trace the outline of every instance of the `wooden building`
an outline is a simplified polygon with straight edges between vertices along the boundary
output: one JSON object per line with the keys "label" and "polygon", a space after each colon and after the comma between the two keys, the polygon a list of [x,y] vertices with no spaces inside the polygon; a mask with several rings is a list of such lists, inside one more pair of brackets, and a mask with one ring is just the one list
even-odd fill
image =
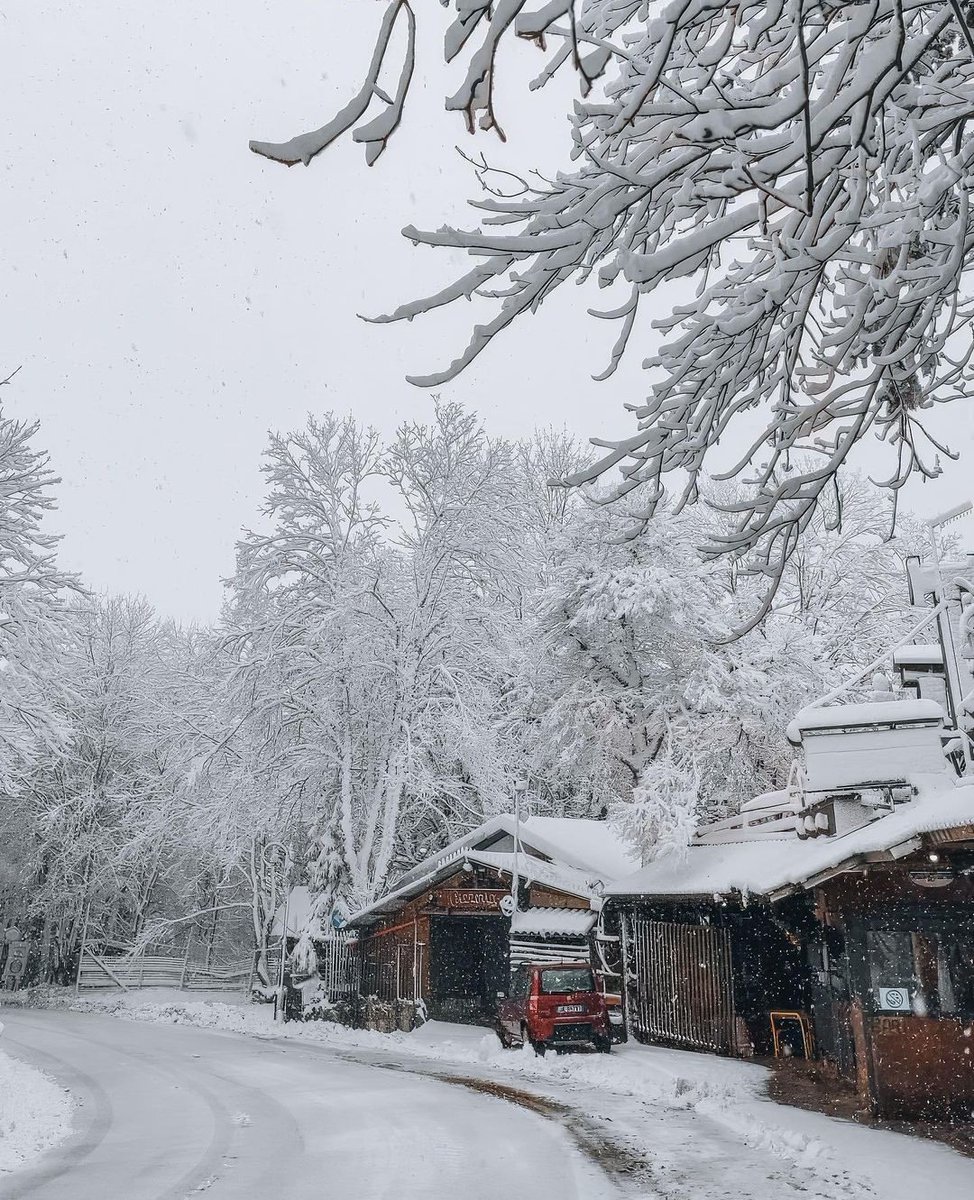
{"label": "wooden building", "polygon": [[876,1113],[912,1114],[955,1109],[970,1114],[974,1097],[974,785],[958,780],[943,755],[943,710],[928,700],[806,709],[788,729],[800,755],[788,790],[755,799],[738,816],[699,829],[685,855],[662,858],[606,888],[607,904],[621,935],[629,978],[628,1019],[637,1038],[733,1054],[794,1052],[823,1058],[858,1088],[863,1108]]}
{"label": "wooden building", "polygon": [[[347,927],[358,936],[362,999],[395,1008],[395,1023],[408,1028],[417,1017],[477,1023],[491,1023],[498,993],[507,990],[512,964],[523,961],[576,959],[590,961],[604,882],[633,868],[633,857],[603,822],[534,817],[521,821],[516,842],[514,819],[505,815],[489,821],[408,872],[389,893],[351,917]],[[517,878],[518,908],[512,917],[504,913]]]}

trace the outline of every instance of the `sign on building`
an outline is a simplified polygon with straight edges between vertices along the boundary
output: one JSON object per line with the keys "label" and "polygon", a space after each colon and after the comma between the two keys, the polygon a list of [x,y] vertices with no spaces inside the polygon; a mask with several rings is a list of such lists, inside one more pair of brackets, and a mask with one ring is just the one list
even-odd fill
{"label": "sign on building", "polygon": [[502,899],[510,893],[505,889],[465,888],[446,888],[435,891],[434,900],[437,907],[452,911],[469,912],[500,912]]}
{"label": "sign on building", "polygon": [[878,987],[877,991],[878,997],[878,1005],[881,1010],[889,1012],[912,1012],[911,1007],[909,991],[907,987]]}

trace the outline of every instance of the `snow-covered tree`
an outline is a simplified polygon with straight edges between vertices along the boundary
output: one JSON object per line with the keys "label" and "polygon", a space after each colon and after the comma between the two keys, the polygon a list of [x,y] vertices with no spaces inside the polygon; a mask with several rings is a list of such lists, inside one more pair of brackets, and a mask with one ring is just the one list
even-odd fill
{"label": "snow-covered tree", "polygon": [[64,596],[79,586],[75,578],[60,570],[55,559],[59,538],[43,524],[44,516],[56,505],[53,490],[59,481],[50,468],[48,455],[34,446],[39,425],[15,421],[0,411],[0,791],[11,797],[22,793],[39,754],[55,752],[66,734],[63,718],[64,682],[57,667],[64,633],[63,610]]}
{"label": "snow-covered tree", "polygon": [[[895,491],[913,472],[936,476],[943,451],[923,421],[933,405],[966,396],[972,350],[971,296],[966,280],[974,245],[971,205],[974,153],[967,129],[974,107],[974,49],[970,5],[956,0],[875,0],[870,4],[811,0],[574,0],[453,1],[444,57],[465,59],[466,75],[446,108],[465,112],[469,128],[502,129],[494,77],[499,53],[512,33],[555,48],[538,84],[567,62],[579,72],[584,97],[571,112],[571,168],[548,180],[527,178],[507,196],[492,187],[474,204],[482,212],[479,229],[404,230],[413,241],[467,251],[483,261],[433,295],[405,303],[390,316],[402,320],[472,296],[487,308],[466,349],[443,370],[413,380],[428,387],[453,378],[513,322],[533,312],[561,283],[593,277],[610,295],[601,314],[621,324],[606,375],[614,370],[632,336],[644,336],[638,313],[646,300],[668,340],[648,360],[652,381],[649,399],[633,406],[638,428],[570,481],[591,480],[617,464],[622,470],[621,493],[638,487],[642,498],[635,529],[674,493],[678,507],[696,498],[719,441],[739,430],[743,449],[720,469],[743,483],[731,526],[705,545],[706,555],[746,556],[774,593],[796,548],[861,439],[873,433],[890,444],[887,485]],[[306,163],[350,129],[373,163],[399,123],[412,78],[416,20],[409,0],[390,0],[360,93],[323,127],[282,144],[253,142],[254,151],[277,161]],[[391,84],[382,81],[394,62],[401,65]],[[815,452],[795,465],[799,447]]]}
{"label": "snow-covered tree", "polygon": [[46,762],[62,754],[70,736],[69,715],[74,684],[65,668],[65,648],[71,636],[65,616],[65,598],[79,586],[76,579],[59,569],[56,559],[58,539],[45,523],[46,516],[55,505],[54,491],[57,481],[46,453],[36,448],[38,425],[13,420],[0,411],[0,917],[25,923],[29,901],[25,884],[33,849],[32,794],[34,780]]}
{"label": "snow-covered tree", "polygon": [[797,621],[767,622],[740,642],[730,638],[742,606],[715,569],[698,561],[692,530],[684,519],[660,516],[637,540],[622,536],[631,515],[623,502],[610,506],[592,503],[564,528],[549,580],[535,599],[537,626],[531,681],[523,687],[522,732],[535,775],[546,780],[566,810],[590,816],[607,805],[647,849],[710,813],[735,809],[743,799],[781,783],[788,762],[782,731],[792,713],[823,684],[824,672],[813,636]]}
{"label": "snow-covered tree", "polygon": [[[250,534],[241,542],[226,644],[235,660],[236,695],[255,779],[277,796],[276,808],[316,830],[321,845],[312,870],[322,891],[356,905],[372,899],[394,871],[498,807],[505,796],[505,773],[494,710],[509,615],[520,596],[521,513],[513,495],[513,447],[487,437],[476,418],[454,405],[442,404],[429,425],[405,424],[388,447],[350,420],[330,416],[295,434],[273,437],[264,469],[271,486],[265,509],[270,531]],[[371,496],[380,480],[394,489],[396,519],[383,515]]]}
{"label": "snow-covered tree", "polygon": [[20,822],[26,845],[20,873],[31,916],[44,923],[43,938],[54,977],[63,977],[78,947],[84,924],[94,939],[127,943],[142,936],[161,919],[181,916],[185,911],[183,896],[197,872],[186,797],[194,758],[199,754],[198,714],[190,700],[197,647],[193,636],[159,620],[146,601],[126,597],[78,598],[69,608],[58,667],[71,686],[63,717],[65,736],[56,753],[44,755],[34,769]]}

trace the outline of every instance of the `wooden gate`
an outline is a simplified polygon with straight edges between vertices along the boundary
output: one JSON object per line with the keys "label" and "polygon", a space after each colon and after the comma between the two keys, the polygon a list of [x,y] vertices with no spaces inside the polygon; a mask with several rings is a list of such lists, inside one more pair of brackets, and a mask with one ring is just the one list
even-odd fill
{"label": "wooden gate", "polygon": [[731,967],[731,944],[729,931],[706,926],[635,919],[631,923],[630,951],[631,963],[636,978],[630,989],[630,1019],[634,1030],[642,1039],[662,1041],[724,1053],[732,1053],[735,1045],[735,1019]]}

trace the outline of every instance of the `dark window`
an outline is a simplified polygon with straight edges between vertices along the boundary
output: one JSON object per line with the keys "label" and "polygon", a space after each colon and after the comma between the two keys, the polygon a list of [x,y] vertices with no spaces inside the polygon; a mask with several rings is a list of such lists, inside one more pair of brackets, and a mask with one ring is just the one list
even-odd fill
{"label": "dark window", "polygon": [[910,933],[897,931],[868,931],[867,938],[871,983],[872,988],[911,987],[916,984],[912,938]]}
{"label": "dark window", "polygon": [[940,937],[939,941],[937,962],[938,980],[941,1011],[946,1014],[974,1015],[974,936],[955,938]]}
{"label": "dark window", "polygon": [[565,994],[573,992],[590,992],[595,990],[594,980],[591,970],[584,968],[545,969],[541,974],[541,990],[543,994]]}
{"label": "dark window", "polygon": [[902,1011],[911,1011],[917,1015],[943,1015],[974,1016],[974,937],[900,931],[867,931],[867,946],[873,1002],[879,1011],[896,1009],[898,1001],[894,994],[901,993],[904,1000]]}
{"label": "dark window", "polygon": [[515,999],[521,999],[527,996],[529,990],[530,976],[529,972],[521,968],[513,974],[510,996]]}
{"label": "dark window", "polygon": [[910,1011],[925,1014],[929,1003],[920,986],[915,950],[916,938],[908,931],[868,931],[867,946],[873,1002],[879,1010]]}

